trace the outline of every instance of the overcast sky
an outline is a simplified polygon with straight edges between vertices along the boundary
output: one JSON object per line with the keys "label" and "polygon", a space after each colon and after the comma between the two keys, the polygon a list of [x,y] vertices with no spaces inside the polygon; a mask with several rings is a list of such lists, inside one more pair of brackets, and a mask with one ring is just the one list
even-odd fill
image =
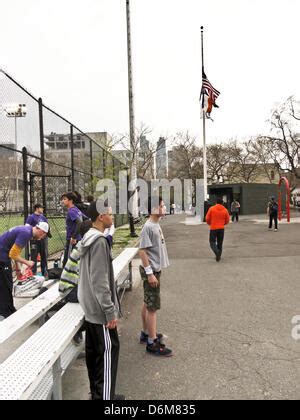
{"label": "overcast sky", "polygon": [[[153,138],[163,135],[171,137],[178,131],[187,130],[201,138],[201,125],[198,99],[201,85],[201,50],[200,25],[205,26],[205,71],[210,81],[221,93],[218,102],[220,108],[213,111],[214,122],[208,122],[207,133],[209,143],[268,132],[269,124],[265,123],[275,102],[283,102],[288,96],[294,95],[300,100],[300,60],[298,47],[300,36],[300,0],[131,0],[132,19],[133,67],[136,120],[136,126],[142,121],[153,129]],[[42,97],[45,103],[85,131],[107,131],[111,133],[128,133],[128,111],[126,33],[126,0],[25,0],[15,0],[11,2],[1,0],[0,29],[0,66],[28,88],[34,95]]]}

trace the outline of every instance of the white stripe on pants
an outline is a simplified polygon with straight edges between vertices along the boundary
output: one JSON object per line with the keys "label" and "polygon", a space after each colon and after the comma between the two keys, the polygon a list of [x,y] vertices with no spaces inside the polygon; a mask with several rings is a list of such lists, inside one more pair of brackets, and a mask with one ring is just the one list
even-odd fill
{"label": "white stripe on pants", "polygon": [[103,396],[103,400],[110,400],[111,388],[111,341],[109,332],[107,328],[103,325],[103,330],[105,346],[104,357],[104,377]]}

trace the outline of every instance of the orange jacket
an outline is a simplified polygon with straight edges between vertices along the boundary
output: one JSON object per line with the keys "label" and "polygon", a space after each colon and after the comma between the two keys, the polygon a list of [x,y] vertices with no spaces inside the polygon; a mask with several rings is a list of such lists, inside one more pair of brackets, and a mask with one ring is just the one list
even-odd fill
{"label": "orange jacket", "polygon": [[229,224],[230,218],[229,214],[227,210],[223,205],[218,204],[214,206],[213,206],[209,209],[207,214],[206,217],[206,223],[210,225],[210,229],[213,230],[224,229],[225,225]]}

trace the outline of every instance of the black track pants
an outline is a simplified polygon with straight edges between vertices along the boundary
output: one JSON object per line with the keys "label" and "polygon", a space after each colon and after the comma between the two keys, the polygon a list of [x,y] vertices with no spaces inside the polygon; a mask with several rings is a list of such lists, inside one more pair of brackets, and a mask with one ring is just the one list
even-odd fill
{"label": "black track pants", "polygon": [[13,284],[11,264],[9,263],[0,262],[0,316],[6,318],[16,311],[14,305],[12,292],[13,290]]}
{"label": "black track pants", "polygon": [[104,325],[97,325],[86,322],[86,361],[90,385],[91,394],[93,400],[114,400],[115,392],[119,354],[119,341],[117,329],[111,330],[107,329]]}

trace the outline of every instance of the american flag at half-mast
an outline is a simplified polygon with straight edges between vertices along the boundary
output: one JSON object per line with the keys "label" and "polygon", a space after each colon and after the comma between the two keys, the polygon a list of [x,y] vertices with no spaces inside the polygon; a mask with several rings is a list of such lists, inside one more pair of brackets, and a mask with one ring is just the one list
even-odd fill
{"label": "american flag at half-mast", "polygon": [[211,110],[212,112],[212,107],[214,107],[218,108],[218,106],[215,101],[217,101],[216,100],[220,94],[220,92],[212,86],[208,79],[207,79],[206,75],[203,70],[202,73],[202,87],[200,97],[200,101],[202,108],[202,109],[205,113],[207,118],[210,118]]}

